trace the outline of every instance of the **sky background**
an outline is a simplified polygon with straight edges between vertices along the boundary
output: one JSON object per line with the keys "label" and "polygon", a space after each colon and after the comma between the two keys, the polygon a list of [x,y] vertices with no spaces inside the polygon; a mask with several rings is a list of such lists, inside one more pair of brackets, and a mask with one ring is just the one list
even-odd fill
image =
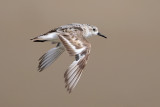
{"label": "sky background", "polygon": [[[15,0],[1,0],[0,3],[0,53],[1,51],[0,58],[0,106],[3,107],[79,107],[158,107],[160,106],[160,10],[160,0],[63,0]],[[49,43],[33,43],[30,39],[41,34],[45,33],[54,28],[65,24],[74,23],[76,22],[81,23],[85,23],[98,26],[100,32],[108,37],[108,40],[97,36],[87,39],[92,44],[92,48],[88,63],[84,71],[78,84],[70,95],[66,92],[63,75],[65,71],[75,58],[72,57],[68,57],[67,51],[53,64],[42,72],[37,72],[38,58],[51,48],[55,46]]]}

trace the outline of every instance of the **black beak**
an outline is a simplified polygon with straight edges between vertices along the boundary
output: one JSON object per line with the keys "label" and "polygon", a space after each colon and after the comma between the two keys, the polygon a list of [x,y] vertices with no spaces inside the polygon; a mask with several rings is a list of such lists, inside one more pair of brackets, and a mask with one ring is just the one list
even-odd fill
{"label": "black beak", "polygon": [[103,35],[99,32],[96,34],[102,37],[107,38],[107,37]]}

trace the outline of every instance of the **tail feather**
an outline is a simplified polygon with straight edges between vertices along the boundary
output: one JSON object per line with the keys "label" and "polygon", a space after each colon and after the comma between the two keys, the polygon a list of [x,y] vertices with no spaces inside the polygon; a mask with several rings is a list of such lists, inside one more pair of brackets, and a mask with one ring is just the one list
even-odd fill
{"label": "tail feather", "polygon": [[40,37],[42,36],[40,36],[30,39],[31,40],[34,42],[44,42],[49,40],[44,40]]}
{"label": "tail feather", "polygon": [[29,40],[32,40],[34,42],[39,42],[52,41],[58,39],[57,33],[55,32],[49,32],[44,34],[31,39]]}
{"label": "tail feather", "polygon": [[39,37],[35,37],[29,40],[34,40],[38,38]]}
{"label": "tail feather", "polygon": [[46,40],[35,40],[32,42],[44,42],[48,40]]}

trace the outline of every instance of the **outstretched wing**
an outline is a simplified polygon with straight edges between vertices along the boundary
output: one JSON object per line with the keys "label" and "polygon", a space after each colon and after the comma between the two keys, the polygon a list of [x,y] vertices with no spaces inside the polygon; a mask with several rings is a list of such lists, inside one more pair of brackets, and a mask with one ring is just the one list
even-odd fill
{"label": "outstretched wing", "polygon": [[[70,93],[74,88],[78,82],[81,76],[82,72],[84,68],[87,63],[88,57],[90,53],[91,46],[90,44],[83,36],[80,32],[76,32],[72,33],[64,33],[63,35],[59,35],[59,37],[64,46],[70,55],[75,56],[76,54],[76,59],[69,67],[66,71],[64,75],[65,81],[66,86],[65,86],[69,92]],[[77,57],[78,55],[78,59]]]}
{"label": "outstretched wing", "polygon": [[67,88],[67,92],[68,90],[70,94],[71,92],[77,84],[81,76],[83,70],[87,63],[88,58],[89,54],[89,53],[85,54],[84,54],[80,56],[79,60],[73,62],[66,71],[64,75],[65,81],[66,86],[65,84],[65,87]]}
{"label": "outstretched wing", "polygon": [[65,49],[61,43],[58,43],[60,44],[56,47],[51,49],[47,52],[41,57],[39,58],[39,62],[38,71],[40,72],[49,66],[56,61],[56,60],[65,50]]}

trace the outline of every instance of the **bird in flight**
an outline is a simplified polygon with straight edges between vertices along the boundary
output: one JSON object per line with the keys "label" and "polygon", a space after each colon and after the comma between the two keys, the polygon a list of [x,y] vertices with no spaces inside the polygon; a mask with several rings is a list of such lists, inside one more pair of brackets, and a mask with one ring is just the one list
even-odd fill
{"label": "bird in flight", "polygon": [[66,50],[70,56],[74,56],[75,57],[75,61],[73,61],[73,62],[66,71],[64,75],[65,81],[65,87],[66,87],[68,92],[71,93],[74,88],[77,84],[82,74],[82,72],[87,63],[89,55],[90,55],[91,45],[86,39],[86,38],[97,35],[102,37],[107,38],[107,37],[103,35],[99,32],[97,27],[92,25],[87,24],[71,23],[73,24],[69,24],[58,27],[44,34],[39,36],[32,39],[30,39],[34,42],[45,42],[49,41],[53,44],[56,44],[56,47],[51,49],[39,58],[39,60],[38,71],[40,72],[49,66]]}

